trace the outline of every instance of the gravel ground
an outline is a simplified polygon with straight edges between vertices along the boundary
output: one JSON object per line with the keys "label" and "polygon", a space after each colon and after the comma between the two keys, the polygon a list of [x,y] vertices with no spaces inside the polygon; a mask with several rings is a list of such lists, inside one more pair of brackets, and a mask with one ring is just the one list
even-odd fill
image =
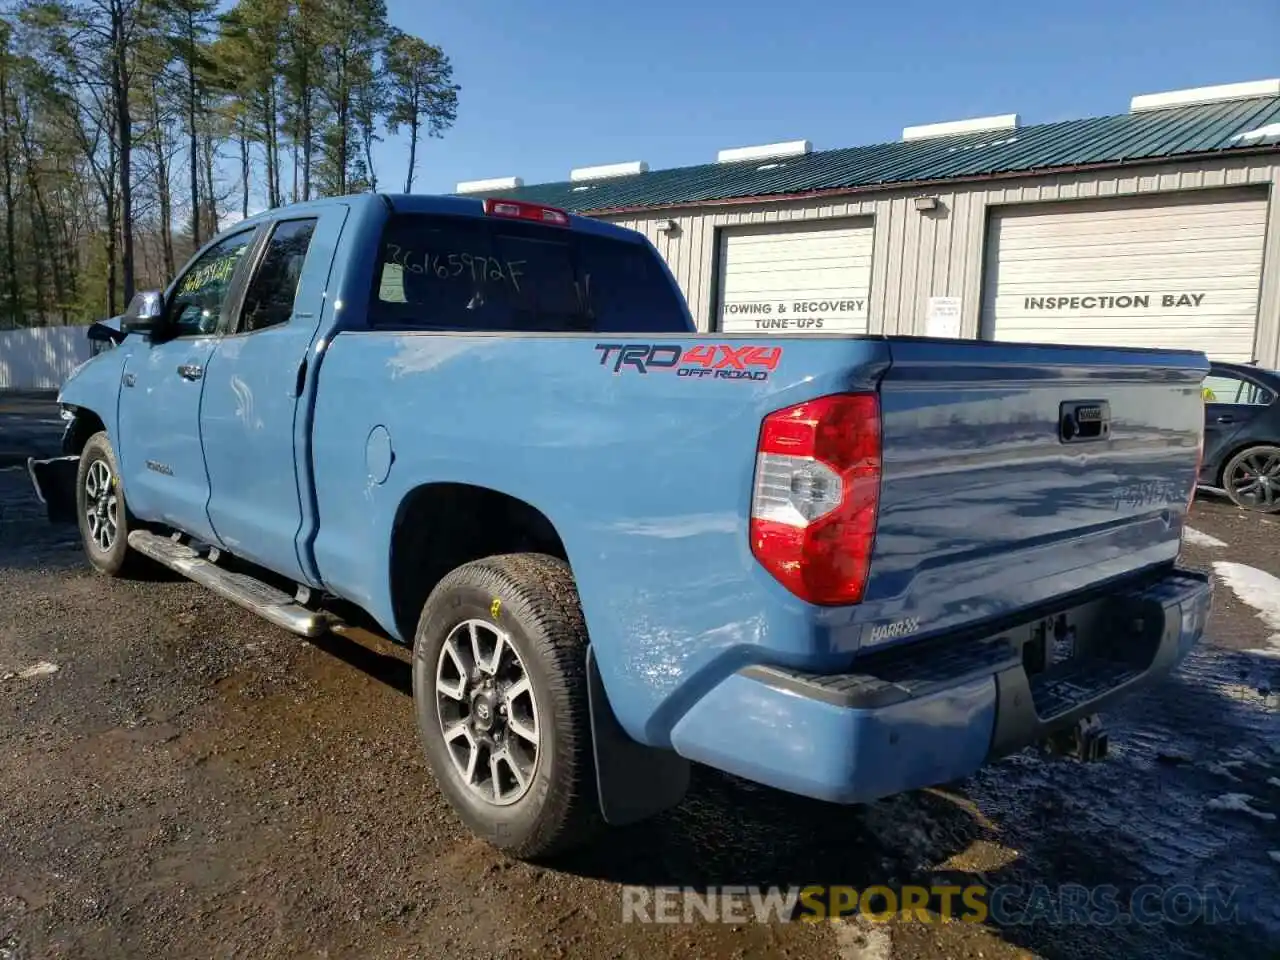
{"label": "gravel ground", "polygon": [[[415,744],[406,652],[359,629],[310,643],[280,631],[188,582],[160,575],[148,582],[112,582],[89,573],[73,535],[45,525],[20,469],[0,469],[0,828],[0,960],[52,957],[581,957],[1008,958],[1280,956],[1280,905],[1274,897],[1280,860],[1280,715],[1275,688],[1280,659],[1261,654],[1279,631],[1219,582],[1209,639],[1176,676],[1108,717],[1113,757],[1100,765],[1052,761],[1031,750],[992,766],[964,783],[850,810],[804,801],[700,769],[683,807],[548,869],[512,862],[466,835],[440,796]],[[1122,899],[1141,884],[1237,887],[1236,923],[1058,924],[1042,910],[1036,922],[840,924],[622,924],[621,886],[820,882],[860,886],[944,883],[1011,885],[1010,908],[1031,914],[1040,884],[1053,910],[1064,884],[1114,884]],[[1186,560],[1196,566],[1232,561],[1280,575],[1275,547],[1280,522],[1247,516],[1208,498],[1197,505]]]}

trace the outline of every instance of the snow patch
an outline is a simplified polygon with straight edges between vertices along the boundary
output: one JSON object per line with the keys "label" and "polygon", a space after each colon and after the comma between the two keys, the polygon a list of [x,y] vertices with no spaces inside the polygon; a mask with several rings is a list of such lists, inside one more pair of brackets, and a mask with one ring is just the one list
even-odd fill
{"label": "snow patch", "polygon": [[890,930],[885,926],[869,919],[859,913],[849,920],[835,924],[837,956],[841,960],[891,960],[892,952],[892,942]]}
{"label": "snow patch", "polygon": [[58,665],[45,661],[40,661],[17,672],[10,672],[0,675],[0,680],[6,680],[16,678],[26,680],[54,674],[60,669]]}
{"label": "snow patch", "polygon": [[1210,762],[1206,764],[1206,769],[1213,774],[1224,777],[1234,782],[1240,782],[1240,779],[1233,774],[1224,764],[1216,762]]}
{"label": "snow patch", "polygon": [[1264,764],[1268,761],[1250,748],[1241,746],[1230,748],[1229,752],[1230,756],[1242,764],[1247,763]]}
{"label": "snow patch", "polygon": [[1280,578],[1251,566],[1235,562],[1218,561],[1213,564],[1215,572],[1241,601],[1254,608],[1259,618],[1273,633],[1268,640],[1269,647],[1252,651],[1269,656],[1280,657]]}
{"label": "snow patch", "polygon": [[1213,536],[1190,527],[1183,527],[1183,540],[1188,543],[1198,546],[1209,548],[1224,548],[1228,546],[1227,543]]}
{"label": "snow patch", "polygon": [[1231,139],[1244,142],[1259,141],[1276,137],[1280,137],[1280,123],[1272,123],[1235,134]]}
{"label": "snow patch", "polygon": [[1205,804],[1209,809],[1244,813],[1266,821],[1276,821],[1276,815],[1272,813],[1256,810],[1250,806],[1251,797],[1245,794],[1231,793],[1210,800]]}

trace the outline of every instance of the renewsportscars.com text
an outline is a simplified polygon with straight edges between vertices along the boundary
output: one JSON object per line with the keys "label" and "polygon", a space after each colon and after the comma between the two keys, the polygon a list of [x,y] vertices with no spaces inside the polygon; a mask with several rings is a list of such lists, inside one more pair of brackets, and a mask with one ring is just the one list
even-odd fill
{"label": "renewsportscars.com text", "polygon": [[1126,892],[1112,885],[998,886],[937,884],[930,886],[904,886],[896,889],[881,885],[862,887],[834,885],[778,886],[662,887],[624,886],[621,891],[622,921],[628,923],[761,922],[816,922],[860,915],[874,921],[995,923],[1002,926],[1038,924],[1072,925],[1242,923],[1243,896],[1237,888],[1143,885]]}

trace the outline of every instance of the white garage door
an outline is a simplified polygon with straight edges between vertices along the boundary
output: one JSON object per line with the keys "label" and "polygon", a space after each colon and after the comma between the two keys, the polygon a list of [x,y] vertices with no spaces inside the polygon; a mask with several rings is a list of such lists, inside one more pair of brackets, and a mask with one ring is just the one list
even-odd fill
{"label": "white garage door", "polygon": [[989,230],[983,312],[983,334],[996,340],[1196,349],[1220,360],[1248,361],[1253,359],[1266,220],[1266,194],[1254,192],[1208,191],[1197,194],[1118,203],[1065,203],[994,213]]}
{"label": "white garage door", "polygon": [[719,329],[727,332],[776,333],[863,333],[867,332],[873,232],[871,221],[821,226],[736,228],[723,230],[720,253]]}

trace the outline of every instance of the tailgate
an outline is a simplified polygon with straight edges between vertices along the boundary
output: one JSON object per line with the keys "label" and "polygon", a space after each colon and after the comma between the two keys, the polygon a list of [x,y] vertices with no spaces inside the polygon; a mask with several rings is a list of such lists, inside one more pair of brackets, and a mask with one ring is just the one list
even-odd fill
{"label": "tailgate", "polygon": [[873,626],[863,631],[862,648],[1010,613],[1174,560],[1179,550],[1182,525],[1196,474],[1203,420],[1200,384],[1209,367],[1201,353],[901,339],[890,340],[892,364],[882,380],[883,476],[875,546],[864,603]]}

